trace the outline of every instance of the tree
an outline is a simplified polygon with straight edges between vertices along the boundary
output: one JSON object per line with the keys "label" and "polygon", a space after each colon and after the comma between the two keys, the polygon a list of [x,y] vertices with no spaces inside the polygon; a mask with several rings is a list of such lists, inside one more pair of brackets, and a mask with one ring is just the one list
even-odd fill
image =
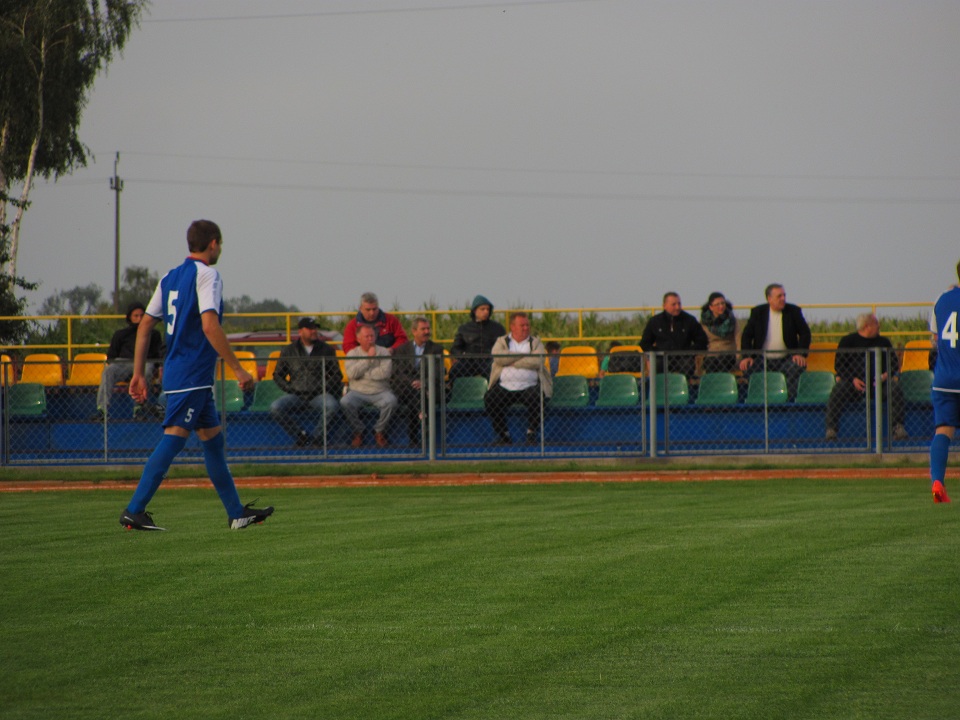
{"label": "tree", "polygon": [[[67,319],[61,316],[96,316],[114,314],[113,305],[103,297],[105,291],[99,285],[92,283],[84,286],[78,286],[65,290],[59,290],[45,299],[39,307],[39,315],[59,316],[59,319],[37,322],[28,337],[29,344],[63,344],[67,342]],[[146,267],[132,266],[124,269],[122,284],[119,289],[123,304],[120,311],[125,312],[127,305],[134,300],[147,304],[160,277]],[[76,344],[107,344],[117,328],[122,327],[122,321],[97,317],[89,319],[73,319],[71,323],[71,341]]]}
{"label": "tree", "polygon": [[[9,317],[23,316],[27,301],[25,297],[18,298],[16,292],[17,288],[27,291],[36,289],[39,284],[28,282],[23,278],[9,275],[4,271],[9,259],[9,229],[7,225],[0,223],[0,316]],[[16,344],[24,341],[29,333],[30,327],[26,320],[1,320],[0,325],[0,344],[7,345]]]}
{"label": "tree", "polygon": [[[7,224],[8,205],[15,213],[10,229],[6,272],[9,277],[15,278],[22,217],[29,205],[29,193],[35,175],[56,178],[86,164],[88,150],[79,139],[78,132],[81,116],[96,77],[122,49],[133,26],[137,23],[148,0],[0,0],[0,226]],[[14,183],[23,183],[17,199],[9,194]]]}
{"label": "tree", "polygon": [[119,290],[118,307],[124,313],[130,302],[138,301],[146,305],[151,298],[159,281],[159,274],[144,266],[131,266],[125,268]]}
{"label": "tree", "polygon": [[[266,299],[255,302],[249,295],[243,295],[239,297],[224,299],[224,312],[229,313],[273,313],[282,314],[299,312],[299,308],[295,305],[288,306],[278,299]],[[270,329],[276,328],[278,317],[256,317],[234,318],[228,319],[230,329],[238,331],[245,330]]]}

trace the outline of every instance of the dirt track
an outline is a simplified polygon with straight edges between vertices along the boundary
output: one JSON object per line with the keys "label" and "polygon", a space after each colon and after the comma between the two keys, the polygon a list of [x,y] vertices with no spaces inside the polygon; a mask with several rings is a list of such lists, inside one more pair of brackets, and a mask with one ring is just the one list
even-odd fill
{"label": "dirt track", "polygon": [[[881,468],[835,469],[809,468],[805,469],[742,470],[713,471],[709,470],[578,472],[538,473],[483,473],[388,475],[381,476],[377,474],[329,477],[261,477],[239,478],[235,482],[239,488],[332,488],[355,487],[412,487],[527,484],[735,481],[752,480],[760,481],[789,477],[831,480],[853,480],[870,478],[927,480],[925,470],[915,468]],[[0,484],[0,492],[32,492],[78,490],[132,490],[136,485],[136,481],[26,481]],[[172,479],[164,481],[164,488],[187,488],[210,487],[208,478]]]}

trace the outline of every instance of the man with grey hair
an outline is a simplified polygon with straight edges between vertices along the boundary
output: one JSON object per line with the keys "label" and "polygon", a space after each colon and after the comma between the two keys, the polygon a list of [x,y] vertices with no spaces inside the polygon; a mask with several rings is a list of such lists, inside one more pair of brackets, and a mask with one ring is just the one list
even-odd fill
{"label": "man with grey hair", "polygon": [[827,405],[826,424],[826,440],[837,440],[839,422],[843,411],[846,406],[861,399],[875,387],[875,348],[881,348],[880,370],[881,396],[885,402],[889,388],[891,401],[892,436],[896,440],[905,440],[908,436],[905,427],[905,400],[899,384],[890,381],[899,374],[899,363],[890,341],[879,334],[880,328],[878,317],[871,313],[865,313],[858,316],[856,322],[857,331],[844,337],[839,341],[835,361],[836,383],[832,391]]}
{"label": "man with grey hair", "polygon": [[[425,316],[417,316],[412,322],[410,327],[413,339],[396,349],[393,356],[392,388],[407,416],[408,441],[411,448],[422,448],[422,430],[429,402],[436,405],[443,393],[445,369],[443,359],[443,347],[432,340],[432,330],[430,321]],[[430,355],[434,356],[434,387],[430,389],[428,383],[428,372],[427,361],[423,358]]]}
{"label": "man with grey hair", "polygon": [[364,442],[365,425],[359,413],[365,405],[372,405],[379,410],[379,416],[374,428],[377,447],[384,448],[389,444],[386,433],[392,416],[398,405],[398,399],[391,390],[392,361],[386,348],[376,345],[373,328],[368,325],[361,325],[357,331],[358,346],[346,353],[345,369],[349,382],[349,391],[339,400],[342,410],[353,430],[352,447],[359,448]]}
{"label": "man with grey hair", "polygon": [[358,327],[365,324],[373,329],[376,346],[387,348],[390,352],[407,342],[408,338],[400,322],[396,317],[381,310],[376,293],[366,292],[361,295],[360,305],[357,315],[347,324],[343,332],[342,348],[346,354],[358,346],[357,333]]}

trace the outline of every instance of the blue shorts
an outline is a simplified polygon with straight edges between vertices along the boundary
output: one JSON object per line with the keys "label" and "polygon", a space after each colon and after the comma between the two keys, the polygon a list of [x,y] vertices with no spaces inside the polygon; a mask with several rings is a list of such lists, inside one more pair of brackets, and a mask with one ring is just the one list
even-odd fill
{"label": "blue shorts", "polygon": [[956,428],[960,426],[960,393],[956,392],[946,392],[938,390],[932,390],[931,395],[934,413],[934,421],[935,427],[947,426]]}
{"label": "blue shorts", "polygon": [[166,394],[166,411],[162,427],[176,426],[190,431],[218,427],[220,423],[220,415],[217,411],[212,388],[203,388],[195,390]]}

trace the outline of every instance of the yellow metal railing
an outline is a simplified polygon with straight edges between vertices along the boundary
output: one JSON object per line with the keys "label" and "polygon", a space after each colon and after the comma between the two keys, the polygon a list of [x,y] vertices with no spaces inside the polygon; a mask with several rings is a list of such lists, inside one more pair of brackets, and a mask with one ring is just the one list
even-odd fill
{"label": "yellow metal railing", "polygon": [[[635,307],[569,308],[520,308],[494,311],[495,318],[506,325],[511,312],[522,310],[534,316],[534,330],[545,341],[554,340],[563,342],[598,343],[616,340],[633,344],[640,339],[640,334],[587,334],[584,326],[661,312],[660,306],[640,306]],[[79,351],[105,350],[111,337],[104,337],[102,342],[84,343],[75,341],[77,323],[104,320],[124,320],[124,314],[68,315],[0,316],[0,321],[18,320],[40,323],[66,322],[66,338],[64,343],[20,345],[0,345],[0,354],[15,351],[21,354],[46,351],[64,351],[65,359],[70,360]],[[232,321],[244,319],[262,320],[257,326],[272,326],[285,334],[287,341],[296,336],[296,324],[300,317],[315,317],[328,327],[340,329],[355,315],[355,311],[256,313],[226,313],[223,319],[227,333],[242,330],[231,326]],[[849,320],[862,312],[872,312],[882,317],[891,310],[915,310],[922,316],[932,308],[931,302],[873,302],[869,303],[818,303],[802,305],[805,311],[842,311]],[[469,314],[466,309],[445,309],[397,310],[391,312],[407,321],[418,316],[428,317],[434,328],[434,341],[441,343],[451,343],[454,336],[444,337],[443,327],[454,328],[467,319]],[[883,334],[893,340],[923,339],[929,336],[924,330],[903,331],[884,329]],[[813,337],[820,340],[837,338],[846,332],[840,330],[832,332],[816,332]],[[737,314],[742,323],[746,321],[747,307],[740,307]],[[276,342],[245,341],[244,345],[270,345]],[[689,312],[698,316],[699,307],[687,307]],[[563,333],[553,332],[562,323]]]}

